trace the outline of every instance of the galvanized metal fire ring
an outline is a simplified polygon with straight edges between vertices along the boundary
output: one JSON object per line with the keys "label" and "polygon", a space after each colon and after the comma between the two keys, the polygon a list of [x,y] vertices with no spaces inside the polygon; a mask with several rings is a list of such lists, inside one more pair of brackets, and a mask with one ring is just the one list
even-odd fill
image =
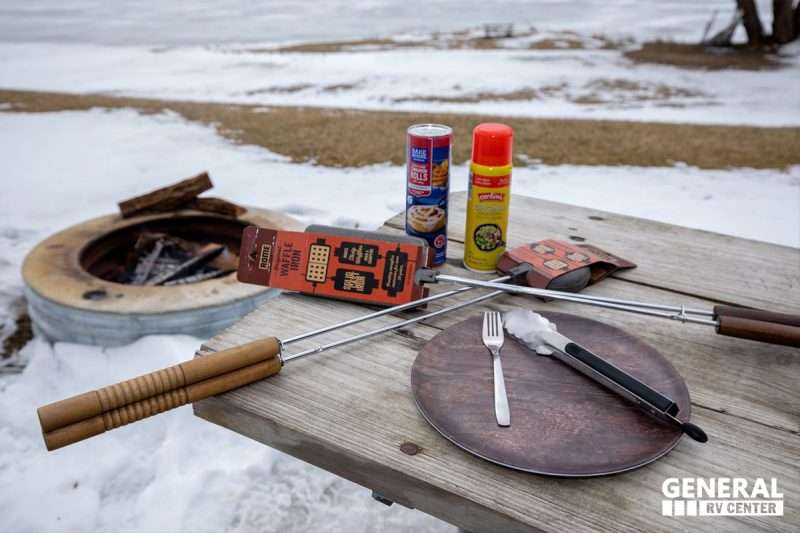
{"label": "galvanized metal fire ring", "polygon": [[42,241],[26,257],[22,269],[28,306],[35,333],[50,340],[111,346],[129,343],[143,335],[180,333],[205,338],[211,337],[276,293],[271,289],[238,283],[235,274],[191,284],[172,286],[138,286],[121,284],[106,280],[95,274],[102,271],[105,263],[117,260],[129,249],[140,231],[166,232],[186,238],[223,243],[238,251],[242,228],[249,224],[288,230],[303,230],[299,222],[283,214],[249,207],[247,212],[237,219],[195,211],[180,211],[123,219],[118,215],[102,216],[70,227]]}

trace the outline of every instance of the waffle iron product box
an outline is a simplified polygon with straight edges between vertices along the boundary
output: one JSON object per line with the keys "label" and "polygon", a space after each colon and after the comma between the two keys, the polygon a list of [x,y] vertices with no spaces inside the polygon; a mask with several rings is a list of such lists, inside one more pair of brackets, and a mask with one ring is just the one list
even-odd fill
{"label": "waffle iron product box", "polygon": [[413,282],[416,269],[428,267],[430,249],[423,239],[406,236],[397,236],[381,233],[323,226],[309,226],[305,232],[282,231],[250,226],[244,229],[240,251],[240,259],[237,277],[242,282],[290,290],[312,295],[378,305],[392,306],[409,302],[426,296],[428,290]]}

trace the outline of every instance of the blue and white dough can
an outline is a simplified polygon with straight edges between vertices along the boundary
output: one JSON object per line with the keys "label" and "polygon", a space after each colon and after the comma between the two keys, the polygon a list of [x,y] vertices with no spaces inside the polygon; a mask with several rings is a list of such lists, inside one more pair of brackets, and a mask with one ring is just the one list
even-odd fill
{"label": "blue and white dough can", "polygon": [[447,215],[449,191],[449,178],[451,162],[452,130],[449,126],[434,124],[417,124],[409,127],[407,131],[407,148],[406,215],[405,228],[408,235],[424,238],[428,242],[433,253],[430,265],[435,266],[443,264],[446,259],[447,233]]}

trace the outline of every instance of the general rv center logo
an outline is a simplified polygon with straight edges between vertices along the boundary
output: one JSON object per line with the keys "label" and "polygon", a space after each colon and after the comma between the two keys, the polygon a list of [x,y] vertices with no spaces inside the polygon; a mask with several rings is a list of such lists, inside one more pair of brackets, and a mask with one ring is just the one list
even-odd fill
{"label": "general rv center logo", "polygon": [[783,516],[783,493],[779,491],[776,478],[757,478],[753,481],[745,478],[667,478],[662,485],[662,493],[666,499],[662,500],[662,516]]}

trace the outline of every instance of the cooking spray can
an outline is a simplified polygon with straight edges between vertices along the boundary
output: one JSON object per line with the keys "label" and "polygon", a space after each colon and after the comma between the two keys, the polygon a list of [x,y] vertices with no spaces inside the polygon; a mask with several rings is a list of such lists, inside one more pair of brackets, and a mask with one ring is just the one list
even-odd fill
{"label": "cooking spray can", "polygon": [[477,126],[473,131],[472,157],[470,164],[466,218],[464,264],[467,269],[477,272],[494,272],[499,258],[505,250],[508,226],[512,161],[512,144],[513,132],[511,126],[495,123],[485,123]]}
{"label": "cooking spray can", "polygon": [[449,178],[451,158],[452,128],[437,124],[419,124],[408,127],[407,134],[406,221],[405,226],[407,234],[424,238],[429,244],[432,251],[431,266],[442,265],[446,259],[447,231],[447,214],[449,191]]}

